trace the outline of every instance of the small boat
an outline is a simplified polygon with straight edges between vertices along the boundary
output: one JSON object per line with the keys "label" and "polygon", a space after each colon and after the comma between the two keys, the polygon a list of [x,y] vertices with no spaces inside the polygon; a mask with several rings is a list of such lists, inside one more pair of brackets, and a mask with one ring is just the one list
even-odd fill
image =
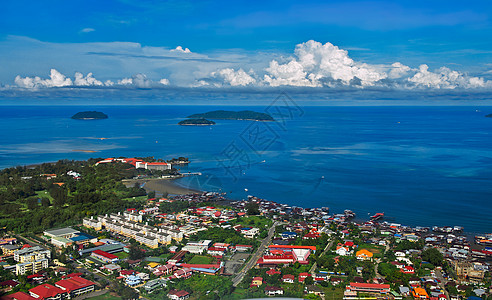
{"label": "small boat", "polygon": [[371,218],[371,220],[378,220],[384,217],[384,213],[377,213],[369,218]]}

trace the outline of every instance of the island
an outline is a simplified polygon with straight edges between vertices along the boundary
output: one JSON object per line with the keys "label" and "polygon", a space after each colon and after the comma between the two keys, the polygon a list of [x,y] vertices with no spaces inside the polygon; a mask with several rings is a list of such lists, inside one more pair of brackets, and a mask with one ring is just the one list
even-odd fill
{"label": "island", "polygon": [[194,114],[187,117],[195,119],[199,118],[216,119],[229,120],[242,120],[265,121],[274,121],[273,117],[266,113],[257,112],[253,111],[246,110],[242,111],[232,111],[219,110],[215,111],[210,111],[210,112]]}
{"label": "island", "polygon": [[179,122],[178,125],[187,126],[206,126],[213,125],[217,124],[213,121],[208,120],[203,118],[199,118],[195,119],[190,119],[184,120]]}
{"label": "island", "polygon": [[489,114],[484,117],[492,118],[492,114]]}
{"label": "island", "polygon": [[74,115],[71,117],[72,119],[83,120],[90,120],[107,119],[108,117],[107,115],[102,112],[94,111],[86,111],[82,112],[79,112]]}

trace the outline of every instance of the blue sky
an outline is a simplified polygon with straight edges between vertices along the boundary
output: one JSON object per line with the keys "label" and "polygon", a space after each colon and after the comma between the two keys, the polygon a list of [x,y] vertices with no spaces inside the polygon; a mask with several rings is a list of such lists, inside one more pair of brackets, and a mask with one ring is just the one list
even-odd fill
{"label": "blue sky", "polygon": [[282,87],[340,88],[434,89],[492,89],[492,25],[490,20],[492,4],[486,1],[220,1],[152,1],[148,0],[76,1],[39,1],[5,0],[0,13],[0,85],[5,89],[33,89],[57,87],[138,88],[163,88],[176,87],[199,88],[248,87],[253,88]]}

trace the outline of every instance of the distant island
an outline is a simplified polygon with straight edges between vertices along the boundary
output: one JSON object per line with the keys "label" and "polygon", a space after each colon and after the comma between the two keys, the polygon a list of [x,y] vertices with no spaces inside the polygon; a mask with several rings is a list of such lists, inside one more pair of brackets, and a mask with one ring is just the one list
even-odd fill
{"label": "distant island", "polygon": [[86,111],[82,112],[79,112],[74,115],[71,117],[72,119],[85,120],[108,119],[107,118],[109,117],[107,115],[101,112],[93,111]]}
{"label": "distant island", "polygon": [[492,114],[489,114],[484,117],[487,117],[492,118]]}
{"label": "distant island", "polygon": [[268,114],[264,113],[257,112],[245,110],[246,111],[230,111],[219,110],[202,113],[195,114],[188,116],[188,118],[197,119],[204,118],[211,119],[234,120],[242,120],[265,121],[274,121],[274,118]]}
{"label": "distant island", "polygon": [[202,118],[199,118],[195,119],[190,119],[184,120],[179,122],[178,125],[186,126],[190,126],[194,125],[195,126],[214,125],[217,124],[213,121],[212,121]]}

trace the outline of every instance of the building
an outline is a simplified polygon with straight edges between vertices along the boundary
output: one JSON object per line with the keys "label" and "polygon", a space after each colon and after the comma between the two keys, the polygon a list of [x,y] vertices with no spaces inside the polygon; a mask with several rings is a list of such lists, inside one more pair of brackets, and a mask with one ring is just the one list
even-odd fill
{"label": "building", "polygon": [[415,300],[416,299],[429,299],[429,296],[427,292],[424,288],[416,287],[412,289],[412,294]]}
{"label": "building", "polygon": [[182,251],[187,251],[191,253],[200,254],[207,250],[212,242],[211,240],[203,240],[199,241],[191,241],[187,243],[185,247],[182,248]]}
{"label": "building", "polygon": [[356,256],[358,260],[372,260],[374,254],[366,249],[362,249],[356,252]]}
{"label": "building", "polygon": [[265,293],[265,295],[272,296],[279,295],[283,295],[284,291],[283,288],[274,286],[266,286],[264,291]]}
{"label": "building", "polygon": [[159,278],[157,279],[151,280],[147,282],[144,286],[145,291],[149,293],[151,293],[156,290],[162,287],[166,286],[165,281]]}
{"label": "building", "polygon": [[480,282],[484,279],[485,271],[482,269],[478,268],[473,264],[469,262],[463,261],[455,261],[454,264],[456,273],[460,281],[465,282],[469,281],[472,282]]}
{"label": "building", "polygon": [[22,275],[27,272],[31,272],[34,274],[48,267],[49,261],[51,257],[51,252],[38,246],[21,249],[14,252],[14,260],[18,262],[15,267],[16,267],[16,275]]}
{"label": "building", "polygon": [[34,300],[37,299],[28,294],[23,292],[17,292],[12,294],[1,296],[0,299],[3,300]]}
{"label": "building", "polygon": [[385,294],[390,292],[390,285],[388,284],[379,284],[359,283],[351,282],[349,286],[346,287],[347,290],[358,292],[376,293]]}
{"label": "building", "polygon": [[126,277],[125,282],[128,286],[133,287],[138,285],[141,284],[142,280],[141,277],[140,277],[136,275],[130,275]]}
{"label": "building", "polygon": [[262,285],[263,283],[263,278],[261,277],[254,277],[252,280],[252,282],[250,286],[253,287],[258,287]]}
{"label": "building", "polygon": [[259,228],[242,228],[240,233],[244,235],[244,237],[252,239],[256,237],[259,233]]}
{"label": "building", "polygon": [[285,274],[287,275],[283,275],[282,280],[285,283],[294,283],[295,277],[296,276],[289,274]]}
{"label": "building", "polygon": [[102,224],[99,220],[95,219],[94,220],[92,216],[91,218],[84,218],[83,221],[83,226],[97,230],[101,230],[102,228]]}
{"label": "building", "polygon": [[93,257],[97,259],[106,263],[117,263],[119,260],[118,256],[109,253],[101,250],[95,250],[91,253],[91,257]]}
{"label": "building", "polygon": [[29,290],[29,294],[36,299],[41,300],[59,300],[63,299],[67,297],[68,293],[58,287],[48,284],[44,284],[37,286]]}
{"label": "building", "polygon": [[136,168],[142,168],[150,170],[160,170],[162,171],[171,169],[171,164],[170,164],[163,162],[154,162],[150,163],[146,162],[136,162]]}
{"label": "building", "polygon": [[80,276],[77,276],[62,280],[55,283],[55,286],[59,288],[64,291],[67,295],[68,300],[83,294],[91,292],[95,290],[95,283],[83,278],[79,277]]}
{"label": "building", "polygon": [[167,295],[169,299],[174,300],[184,300],[190,297],[190,294],[186,291],[182,290],[178,291],[179,290],[170,290],[168,294]]}
{"label": "building", "polygon": [[59,237],[67,238],[68,239],[73,237],[79,234],[81,232],[80,231],[67,227],[68,228],[63,228],[59,229],[44,231],[44,233],[43,233],[45,236],[50,238]]}

